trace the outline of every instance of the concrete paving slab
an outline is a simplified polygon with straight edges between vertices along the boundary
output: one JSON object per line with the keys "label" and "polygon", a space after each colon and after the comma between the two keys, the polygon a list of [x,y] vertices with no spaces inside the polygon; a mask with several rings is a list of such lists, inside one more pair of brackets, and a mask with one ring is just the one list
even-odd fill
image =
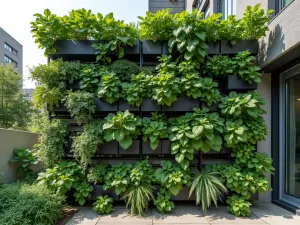
{"label": "concrete paving slab", "polygon": [[162,214],[157,211],[157,209],[152,209],[152,212],[153,224],[210,224],[207,220],[196,207],[184,206],[178,206],[170,213],[166,214]]}
{"label": "concrete paving slab", "polygon": [[119,207],[115,207],[113,212],[111,214],[107,215],[100,215],[97,225],[99,225],[106,224],[104,225],[111,224],[136,224],[151,225],[152,223],[151,212],[151,208],[148,212],[144,217],[132,216],[131,216],[126,208],[122,206],[117,206]]}
{"label": "concrete paving slab", "polygon": [[265,224],[267,223],[256,216],[252,214],[250,217],[237,217],[233,215],[228,213],[226,207],[224,206],[218,206],[217,208],[215,207],[211,207],[206,213],[202,212],[205,216],[205,217],[209,222],[211,224],[237,224]]}
{"label": "concrete paving slab", "polygon": [[81,207],[78,212],[74,215],[72,219],[68,221],[69,222],[65,225],[96,225],[99,219],[99,215],[93,211],[91,207]]}
{"label": "concrete paving slab", "polygon": [[254,202],[253,205],[252,209],[252,213],[258,217],[262,220],[269,224],[276,225],[293,225],[300,224],[300,216],[294,214],[284,209],[273,204],[269,203]]}

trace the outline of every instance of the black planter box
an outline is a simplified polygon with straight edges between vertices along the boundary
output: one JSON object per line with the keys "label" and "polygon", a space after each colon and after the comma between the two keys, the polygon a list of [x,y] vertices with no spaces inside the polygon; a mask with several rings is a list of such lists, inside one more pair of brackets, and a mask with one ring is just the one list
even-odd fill
{"label": "black planter box", "polygon": [[162,145],[161,141],[159,141],[158,146],[155,150],[152,150],[151,146],[150,148],[150,143],[149,141],[147,142],[143,142],[142,145],[142,151],[144,155],[158,155],[162,154]]}
{"label": "black planter box", "polygon": [[171,195],[171,200],[178,201],[194,201],[196,200],[194,192],[193,194],[192,194],[190,198],[189,197],[190,188],[186,186],[183,186],[181,190],[179,191],[178,195],[174,196],[175,195]]}
{"label": "black planter box", "polygon": [[132,144],[128,149],[123,149],[120,145],[119,148],[119,154],[124,155],[136,155],[140,153],[140,140],[134,140],[133,139]]}
{"label": "black planter box", "polygon": [[53,108],[51,111],[50,109],[48,105],[47,104],[47,109],[48,111],[59,112],[68,112],[67,108],[66,107],[63,102],[60,102],[58,108],[57,106],[53,106]]}
{"label": "black planter box", "polygon": [[162,111],[180,112],[189,111],[193,111],[193,108],[196,107],[200,107],[200,103],[198,99],[194,99],[190,97],[177,97],[177,101],[175,102],[170,106],[163,105],[162,107]]}
{"label": "black planter box", "polygon": [[171,142],[168,140],[164,140],[160,141],[162,142],[162,150],[161,152],[164,156],[164,154],[169,155],[171,154]]}
{"label": "black planter box", "polygon": [[141,107],[141,111],[144,112],[152,112],[161,111],[162,109],[162,107],[156,103],[158,102],[152,99],[143,99],[143,101]]}
{"label": "black planter box", "polygon": [[97,151],[96,152],[96,156],[100,156],[111,155],[117,155],[118,153],[118,142],[116,141],[112,141],[104,143],[99,146],[98,147]]}
{"label": "black planter box", "polygon": [[137,107],[129,105],[125,100],[121,100],[120,99],[119,104],[118,110],[121,111],[129,110],[130,111],[136,111],[134,112],[140,111],[140,107]]}
{"label": "black planter box", "polygon": [[218,103],[214,103],[209,106],[207,103],[203,102],[201,102],[201,108],[203,109],[204,108],[208,108],[210,112],[215,112],[219,111],[219,104]]}
{"label": "black planter box", "polygon": [[216,41],[218,42],[209,43],[207,44],[209,48],[207,50],[207,54],[210,55],[215,55],[220,54],[220,41]]}
{"label": "black planter box", "polygon": [[72,151],[73,137],[69,137],[68,140],[67,145],[64,146],[64,152],[66,157],[74,157],[74,152]]}
{"label": "black planter box", "polygon": [[115,192],[113,188],[112,188],[105,190],[100,186],[98,185],[93,185],[93,190],[91,194],[91,197],[87,200],[94,201],[100,196],[108,195],[110,197],[114,200],[118,200],[119,198],[117,194]]}
{"label": "black planter box", "polygon": [[143,54],[148,55],[155,55],[168,54],[168,41],[156,41],[156,42],[149,40],[143,40],[142,43]]}
{"label": "black planter box", "polygon": [[239,52],[247,50],[252,54],[254,55],[258,54],[258,40],[238,40],[233,46],[231,42],[232,41],[221,41],[221,54],[236,54]]}
{"label": "black planter box", "polygon": [[250,84],[242,79],[240,76],[236,75],[229,75],[225,84],[225,89],[226,91],[237,90],[253,90],[257,89],[257,83],[253,82],[254,83]]}
{"label": "black planter box", "polygon": [[119,111],[118,110],[118,105],[117,103],[111,104],[102,99],[96,98],[95,97],[96,111],[113,112]]}

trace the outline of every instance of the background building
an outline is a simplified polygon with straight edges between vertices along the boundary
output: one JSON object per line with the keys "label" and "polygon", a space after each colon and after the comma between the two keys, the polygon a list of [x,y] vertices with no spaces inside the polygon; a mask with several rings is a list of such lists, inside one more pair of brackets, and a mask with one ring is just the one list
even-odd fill
{"label": "background building", "polygon": [[32,88],[23,88],[24,99],[28,100],[32,102],[33,102],[33,97],[34,89]]}
{"label": "background building", "polygon": [[23,46],[11,36],[4,30],[0,27],[0,63],[12,63],[19,71],[22,75],[23,69]]}
{"label": "background building", "polygon": [[162,9],[163,8],[170,8],[172,9],[171,13],[177,13],[186,10],[190,12],[192,11],[192,6],[193,0],[148,0],[148,11],[153,12],[155,12]]}

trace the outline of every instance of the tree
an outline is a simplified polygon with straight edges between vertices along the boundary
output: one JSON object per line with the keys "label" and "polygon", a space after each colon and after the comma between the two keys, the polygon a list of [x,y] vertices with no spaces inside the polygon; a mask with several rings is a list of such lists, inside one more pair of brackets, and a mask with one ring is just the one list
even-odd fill
{"label": "tree", "polygon": [[14,67],[10,64],[0,64],[0,127],[5,128],[26,129],[28,121],[29,121],[34,110],[32,106],[31,102],[25,99],[22,90],[22,77]]}

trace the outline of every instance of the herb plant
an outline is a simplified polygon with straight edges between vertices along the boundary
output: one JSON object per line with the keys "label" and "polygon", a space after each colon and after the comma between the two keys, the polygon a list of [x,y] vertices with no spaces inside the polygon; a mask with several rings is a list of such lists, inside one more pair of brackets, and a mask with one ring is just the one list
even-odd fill
{"label": "herb plant", "polygon": [[88,173],[87,175],[87,179],[90,183],[97,184],[102,184],[104,181],[107,174],[108,166],[105,164],[95,164],[90,168]]}
{"label": "herb plant", "polygon": [[96,202],[93,203],[93,210],[98,213],[103,214],[108,214],[112,212],[113,208],[113,199],[111,198],[107,195],[103,196],[99,196],[96,201]]}
{"label": "herb plant", "polygon": [[121,96],[120,89],[121,83],[119,79],[114,72],[107,72],[107,74],[102,77],[99,87],[98,91],[98,95],[101,99],[102,98],[109,103],[112,104],[118,100]]}
{"label": "herb plant", "polygon": [[84,90],[89,92],[94,93],[98,86],[100,82],[102,75],[101,70],[105,70],[104,68],[100,68],[100,67],[94,64],[86,64],[88,65],[84,65],[81,71],[79,76],[80,82],[79,81],[80,87],[80,88]]}
{"label": "herb plant", "polygon": [[92,118],[92,114],[95,112],[96,108],[94,97],[95,96],[91,93],[81,91],[77,91],[75,92],[68,92],[68,95],[62,100],[64,101],[67,108],[71,115],[79,124],[90,121]]}
{"label": "herb plant", "polygon": [[159,141],[160,139],[167,138],[168,136],[168,130],[166,120],[164,116],[165,115],[159,115],[156,113],[152,113],[152,117],[144,117],[142,120],[142,128],[141,130],[143,135],[143,139],[145,142],[149,140],[151,149],[154,150],[158,147]]}
{"label": "herb plant", "polygon": [[131,76],[134,75],[135,75],[140,73],[140,70],[137,64],[126,59],[120,59],[115,61],[107,67],[109,68],[109,69],[116,74],[116,75],[122,83],[124,82],[128,82],[131,80]]}
{"label": "herb plant", "polygon": [[191,196],[193,192],[195,192],[196,198],[196,203],[197,205],[201,204],[202,210],[205,211],[209,208],[212,202],[213,202],[215,206],[217,206],[217,202],[218,200],[222,200],[222,195],[228,192],[226,188],[222,183],[219,177],[218,178],[218,173],[214,172],[207,171],[203,171],[197,173],[192,183],[189,196]]}
{"label": "herb plant", "polygon": [[160,55],[162,56],[158,56],[157,59],[159,63],[156,67],[156,69],[159,73],[160,74],[172,74],[176,75],[177,71],[177,67],[175,62],[172,62],[172,55]]}
{"label": "herb plant", "polygon": [[118,141],[120,145],[123,149],[125,149],[129,148],[132,144],[132,139],[133,139],[137,138],[140,133],[140,128],[139,128],[141,123],[140,118],[136,117],[131,113],[127,110],[124,112],[119,112],[115,115],[111,113],[105,118],[105,122],[103,126],[103,130],[105,131],[104,136],[105,141],[110,142],[108,141],[114,140]]}
{"label": "herb plant", "polygon": [[212,57],[208,57],[208,59],[205,63],[204,72],[207,76],[211,77],[215,77],[220,78],[228,76],[233,74],[233,67],[234,63],[232,59],[231,60],[228,56],[222,55],[216,55]]}
{"label": "herb plant", "polygon": [[229,205],[227,209],[228,209],[229,212],[236,216],[242,216],[240,217],[250,216],[251,214],[250,207],[252,204],[244,198],[242,196],[236,195],[232,195],[234,196],[229,197],[226,202]]}

